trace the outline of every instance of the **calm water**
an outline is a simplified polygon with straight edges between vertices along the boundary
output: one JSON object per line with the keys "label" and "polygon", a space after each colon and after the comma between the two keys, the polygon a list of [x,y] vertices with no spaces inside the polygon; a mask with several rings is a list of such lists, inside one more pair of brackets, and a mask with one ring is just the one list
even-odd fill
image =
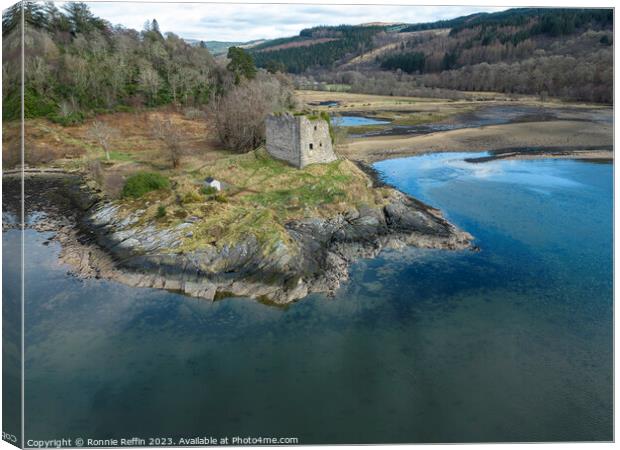
{"label": "calm water", "polygon": [[339,126],[346,127],[358,126],[371,125],[377,125],[388,124],[391,122],[387,120],[382,120],[365,117],[357,116],[339,116],[334,118],[334,122]]}
{"label": "calm water", "polygon": [[[158,290],[130,288],[113,282],[74,279],[56,261],[58,246],[43,244],[49,235],[32,231],[27,234],[26,436],[32,439],[82,436],[91,438],[171,436],[294,436],[308,443],[612,440],[612,165],[570,161],[503,161],[475,165],[462,162],[463,154],[445,154],[379,162],[376,166],[388,181],[445,211],[450,219],[476,236],[480,253],[419,250],[392,252],[354,265],[350,280],[332,300],[316,294],[283,310],[244,299],[225,299],[214,304]],[[16,246],[5,245],[3,280],[15,278]],[[5,244],[15,237],[15,231],[3,234]],[[5,298],[12,293],[5,282]]]}

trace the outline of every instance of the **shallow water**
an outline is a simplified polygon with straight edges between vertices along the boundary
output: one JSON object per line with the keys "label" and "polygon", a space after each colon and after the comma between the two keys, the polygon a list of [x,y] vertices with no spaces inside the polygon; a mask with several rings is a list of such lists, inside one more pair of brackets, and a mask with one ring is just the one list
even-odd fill
{"label": "shallow water", "polygon": [[335,123],[339,126],[346,127],[358,126],[371,125],[376,125],[389,124],[391,121],[358,116],[338,116],[333,119],[334,123]]}
{"label": "shallow water", "polygon": [[[159,290],[133,288],[107,281],[74,279],[56,262],[57,244],[43,245],[50,234],[27,231],[26,376],[26,434],[28,438],[89,437],[296,436],[304,443],[612,440],[612,166],[563,160],[497,161],[481,164],[466,164],[461,154],[435,154],[376,163],[385,180],[443,210],[451,220],[474,235],[481,252],[422,250],[388,251],[375,259],[361,261],[353,266],[350,279],[333,300],[316,294],[286,308],[270,307],[239,297],[211,303]],[[4,232],[3,280],[15,278],[18,246],[8,245],[18,232]],[[4,282],[4,298],[16,293]]]}
{"label": "shallow water", "polygon": [[444,121],[434,123],[414,125],[404,125],[388,126],[381,130],[375,130],[360,134],[352,134],[351,137],[362,137],[400,135],[422,135],[437,132],[468,128],[479,128],[479,127],[521,122],[535,122],[555,120],[587,120],[602,123],[613,123],[613,110],[609,108],[592,109],[585,111],[580,109],[526,106],[520,105],[505,105],[501,106],[483,106],[475,110],[457,114]]}

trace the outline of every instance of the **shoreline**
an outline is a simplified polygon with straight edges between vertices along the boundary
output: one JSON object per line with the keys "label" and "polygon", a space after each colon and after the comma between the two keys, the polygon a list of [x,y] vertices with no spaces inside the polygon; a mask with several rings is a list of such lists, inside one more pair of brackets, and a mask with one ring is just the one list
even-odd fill
{"label": "shoreline", "polygon": [[[372,165],[373,161],[438,152],[489,152],[484,157],[465,158],[466,162],[481,163],[502,159],[578,159],[602,162],[613,161],[612,123],[607,123],[609,111],[592,116],[592,109],[584,107],[567,118],[534,122],[520,122],[455,129],[411,136],[382,136],[353,139],[338,152],[356,166],[365,187],[385,191],[382,202],[361,204],[353,199],[343,208],[320,217],[315,212],[303,218],[294,217],[278,223],[283,235],[269,248],[245,227],[231,242],[210,241],[195,247],[182,247],[181,242],[193,235],[193,224],[199,225],[204,218],[188,216],[172,222],[158,223],[145,212],[147,204],[126,208],[122,202],[107,201],[101,193],[87,187],[80,171],[26,167],[23,171],[27,178],[26,188],[38,194],[27,196],[27,205],[49,210],[51,214],[31,227],[43,231],[56,231],[55,239],[61,243],[60,261],[70,265],[77,277],[115,280],[131,286],[166,289],[213,301],[224,296],[245,296],[276,304],[287,304],[315,292],[333,294],[348,277],[350,264],[361,258],[373,258],[386,248],[402,249],[408,246],[450,249],[476,249],[471,235],[447,221],[439,210],[403,193],[395,187],[383,181]],[[18,180],[22,169],[3,172],[3,185],[10,179]],[[349,114],[364,114],[359,110],[351,110]]]}
{"label": "shoreline", "polygon": [[[608,159],[613,156],[613,124],[571,120],[558,120],[542,122],[526,122],[484,126],[476,128],[463,128],[412,136],[369,137],[360,139],[353,139],[344,146],[341,153],[349,159],[371,163],[381,160],[437,152],[484,152],[499,153],[516,152],[515,157],[526,157],[527,151],[533,151],[532,155],[544,153],[556,157],[581,157],[585,151],[592,151],[592,158]],[[605,154],[599,155],[602,150]]]}
{"label": "shoreline", "polygon": [[585,149],[563,150],[552,148],[526,148],[524,149],[517,149],[492,152],[490,156],[475,158],[465,158],[464,161],[471,163],[481,163],[499,160],[526,160],[557,159],[588,160],[604,163],[613,163],[614,158],[613,150],[595,149]]}
{"label": "shoreline", "polygon": [[[151,226],[137,225],[139,212],[123,217],[118,216],[118,207],[113,203],[104,201],[94,192],[84,186],[80,175],[56,173],[29,173],[26,188],[45,195],[26,195],[26,212],[43,211],[47,216],[28,226],[39,231],[53,231],[61,247],[60,261],[69,265],[73,274],[82,278],[108,279],[137,287],[150,287],[171,290],[212,301],[224,296],[247,296],[269,303],[286,304],[300,299],[311,293],[320,292],[330,295],[347,279],[350,264],[359,258],[373,258],[386,248],[400,249],[410,246],[459,250],[473,249],[473,237],[447,221],[439,211],[392,188],[389,204],[379,209],[363,208],[328,219],[310,218],[287,223],[286,231],[294,243],[292,247],[280,246],[270,254],[263,254],[260,244],[250,236],[245,236],[236,244],[218,249],[211,246],[193,251],[174,253],[175,246],[184,231],[183,224],[170,228],[156,229]],[[17,174],[3,174],[5,210],[11,211],[11,200],[15,201]]]}

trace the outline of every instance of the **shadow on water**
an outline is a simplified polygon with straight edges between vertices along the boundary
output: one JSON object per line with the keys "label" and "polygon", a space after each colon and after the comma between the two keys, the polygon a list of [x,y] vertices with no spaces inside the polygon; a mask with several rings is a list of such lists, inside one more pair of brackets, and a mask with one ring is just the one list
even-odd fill
{"label": "shadow on water", "polygon": [[[296,436],[303,443],[447,442],[612,440],[612,166],[572,161],[499,161],[468,165],[460,154],[432,155],[380,162],[375,165],[386,181],[445,211],[450,219],[476,236],[481,253],[412,249],[385,252],[377,259],[360,261],[352,267],[350,281],[332,298],[314,294],[282,310],[246,299],[230,298],[211,303],[159,290],[134,288],[103,280],[82,280],[69,276],[57,261],[58,245],[43,245],[51,235],[28,229],[26,237],[26,428],[29,438],[46,439],[64,435],[98,438],[137,436]],[[15,265],[3,264],[4,280],[17,275]],[[13,246],[5,246],[5,262],[17,257]],[[13,229],[2,234],[4,242],[15,238]]]}

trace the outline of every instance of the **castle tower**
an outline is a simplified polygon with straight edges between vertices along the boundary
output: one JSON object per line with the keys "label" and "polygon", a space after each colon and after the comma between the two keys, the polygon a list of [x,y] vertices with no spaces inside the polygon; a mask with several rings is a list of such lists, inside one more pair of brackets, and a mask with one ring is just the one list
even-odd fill
{"label": "castle tower", "polygon": [[331,138],[329,132],[329,125],[326,120],[300,115],[295,116],[288,114],[268,116],[266,120],[266,145],[267,151],[272,157],[285,161],[298,168],[302,168],[310,164],[327,163],[337,159],[333,149]]}

